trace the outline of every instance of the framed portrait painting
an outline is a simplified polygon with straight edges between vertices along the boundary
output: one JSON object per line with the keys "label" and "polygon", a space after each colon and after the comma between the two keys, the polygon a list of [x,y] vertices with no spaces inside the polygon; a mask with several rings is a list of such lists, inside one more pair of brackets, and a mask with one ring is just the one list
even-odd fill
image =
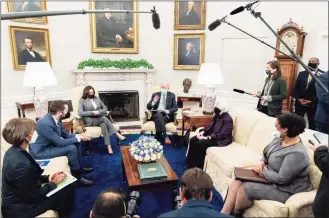
{"label": "framed portrait painting", "polygon": [[199,70],[201,65],[204,61],[205,51],[204,49],[205,45],[205,36],[204,32],[199,34],[175,34],[174,37],[174,69],[179,70]]}
{"label": "framed portrait painting", "polygon": [[[29,12],[46,11],[46,1],[37,1],[31,0],[21,1],[17,1],[7,0],[7,5],[8,11],[9,13],[14,12]],[[13,21],[22,22],[32,23],[45,24],[48,22],[46,16],[42,17],[30,18],[14,19]]]}
{"label": "framed portrait painting", "polygon": [[175,0],[175,13],[174,29],[177,30],[205,30],[206,20],[206,1],[183,1]]}
{"label": "framed portrait painting", "polygon": [[[97,53],[124,53],[131,54],[138,53],[138,13],[99,13],[90,15],[91,35],[91,42],[92,52]],[[97,9],[102,10],[138,10],[137,0],[129,0],[127,1],[94,1],[90,2],[90,9],[93,10]]]}
{"label": "framed portrait painting", "polygon": [[15,70],[24,70],[27,62],[43,62],[43,61],[51,63],[51,58],[49,40],[49,34],[48,29],[27,27],[9,26],[9,31],[11,42],[11,46],[13,65]]}

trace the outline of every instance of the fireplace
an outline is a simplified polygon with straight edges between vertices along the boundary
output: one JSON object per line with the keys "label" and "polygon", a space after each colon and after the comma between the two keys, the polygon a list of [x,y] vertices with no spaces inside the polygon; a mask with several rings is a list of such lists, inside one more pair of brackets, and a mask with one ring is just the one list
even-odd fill
{"label": "fireplace", "polygon": [[107,91],[101,92],[100,90],[99,95],[100,99],[102,100],[107,107],[110,112],[111,110],[112,117],[114,120],[119,122],[122,121],[138,121],[139,119],[139,96],[138,91]]}

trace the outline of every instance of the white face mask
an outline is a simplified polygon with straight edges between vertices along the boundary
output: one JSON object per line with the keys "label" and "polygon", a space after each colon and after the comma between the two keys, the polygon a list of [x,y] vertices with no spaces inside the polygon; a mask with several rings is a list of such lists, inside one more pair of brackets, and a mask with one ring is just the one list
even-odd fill
{"label": "white face mask", "polygon": [[35,143],[38,137],[38,135],[36,131],[34,131],[34,134],[32,136],[30,142],[29,140],[29,144],[34,143]]}

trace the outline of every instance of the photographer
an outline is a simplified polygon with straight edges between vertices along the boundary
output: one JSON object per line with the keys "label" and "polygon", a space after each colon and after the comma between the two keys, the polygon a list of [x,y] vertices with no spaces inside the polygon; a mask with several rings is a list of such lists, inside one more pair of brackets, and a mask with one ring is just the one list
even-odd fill
{"label": "photographer", "polygon": [[328,186],[329,182],[329,160],[328,145],[321,144],[313,146],[309,144],[310,148],[314,151],[314,161],[317,166],[323,174],[322,175],[320,183],[315,199],[313,203],[313,214],[314,214],[316,218],[324,218],[329,217],[329,208],[327,207],[329,199],[329,190]]}
{"label": "photographer", "polygon": [[192,168],[185,172],[181,179],[181,185],[179,189],[180,197],[182,200],[182,204],[183,206],[179,209],[161,215],[157,218],[182,217],[199,217],[233,217],[225,214],[222,214],[214,209],[210,202],[213,196],[212,192],[213,184],[212,180],[208,174],[202,170],[198,168]]}
{"label": "photographer", "polygon": [[129,200],[126,207],[125,195],[122,189],[110,189],[100,193],[97,197],[95,201],[92,209],[90,212],[90,218],[132,218],[130,217],[137,218],[141,218],[137,215],[134,215],[140,203],[139,200],[139,192],[134,191],[130,193]]}

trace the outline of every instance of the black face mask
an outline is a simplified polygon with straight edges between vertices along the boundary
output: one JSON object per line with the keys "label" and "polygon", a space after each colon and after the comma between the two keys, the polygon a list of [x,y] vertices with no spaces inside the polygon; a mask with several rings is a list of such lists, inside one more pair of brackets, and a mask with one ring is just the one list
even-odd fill
{"label": "black face mask", "polygon": [[88,97],[89,98],[91,99],[95,97],[95,95],[93,94],[89,94]]}
{"label": "black face mask", "polygon": [[315,70],[317,68],[318,64],[314,63],[308,63],[308,66],[314,69]]}
{"label": "black face mask", "polygon": [[214,110],[215,115],[218,115],[221,111],[219,108],[215,107]]}
{"label": "black face mask", "polygon": [[267,70],[265,71],[267,75],[271,75],[272,74],[271,70]]}

